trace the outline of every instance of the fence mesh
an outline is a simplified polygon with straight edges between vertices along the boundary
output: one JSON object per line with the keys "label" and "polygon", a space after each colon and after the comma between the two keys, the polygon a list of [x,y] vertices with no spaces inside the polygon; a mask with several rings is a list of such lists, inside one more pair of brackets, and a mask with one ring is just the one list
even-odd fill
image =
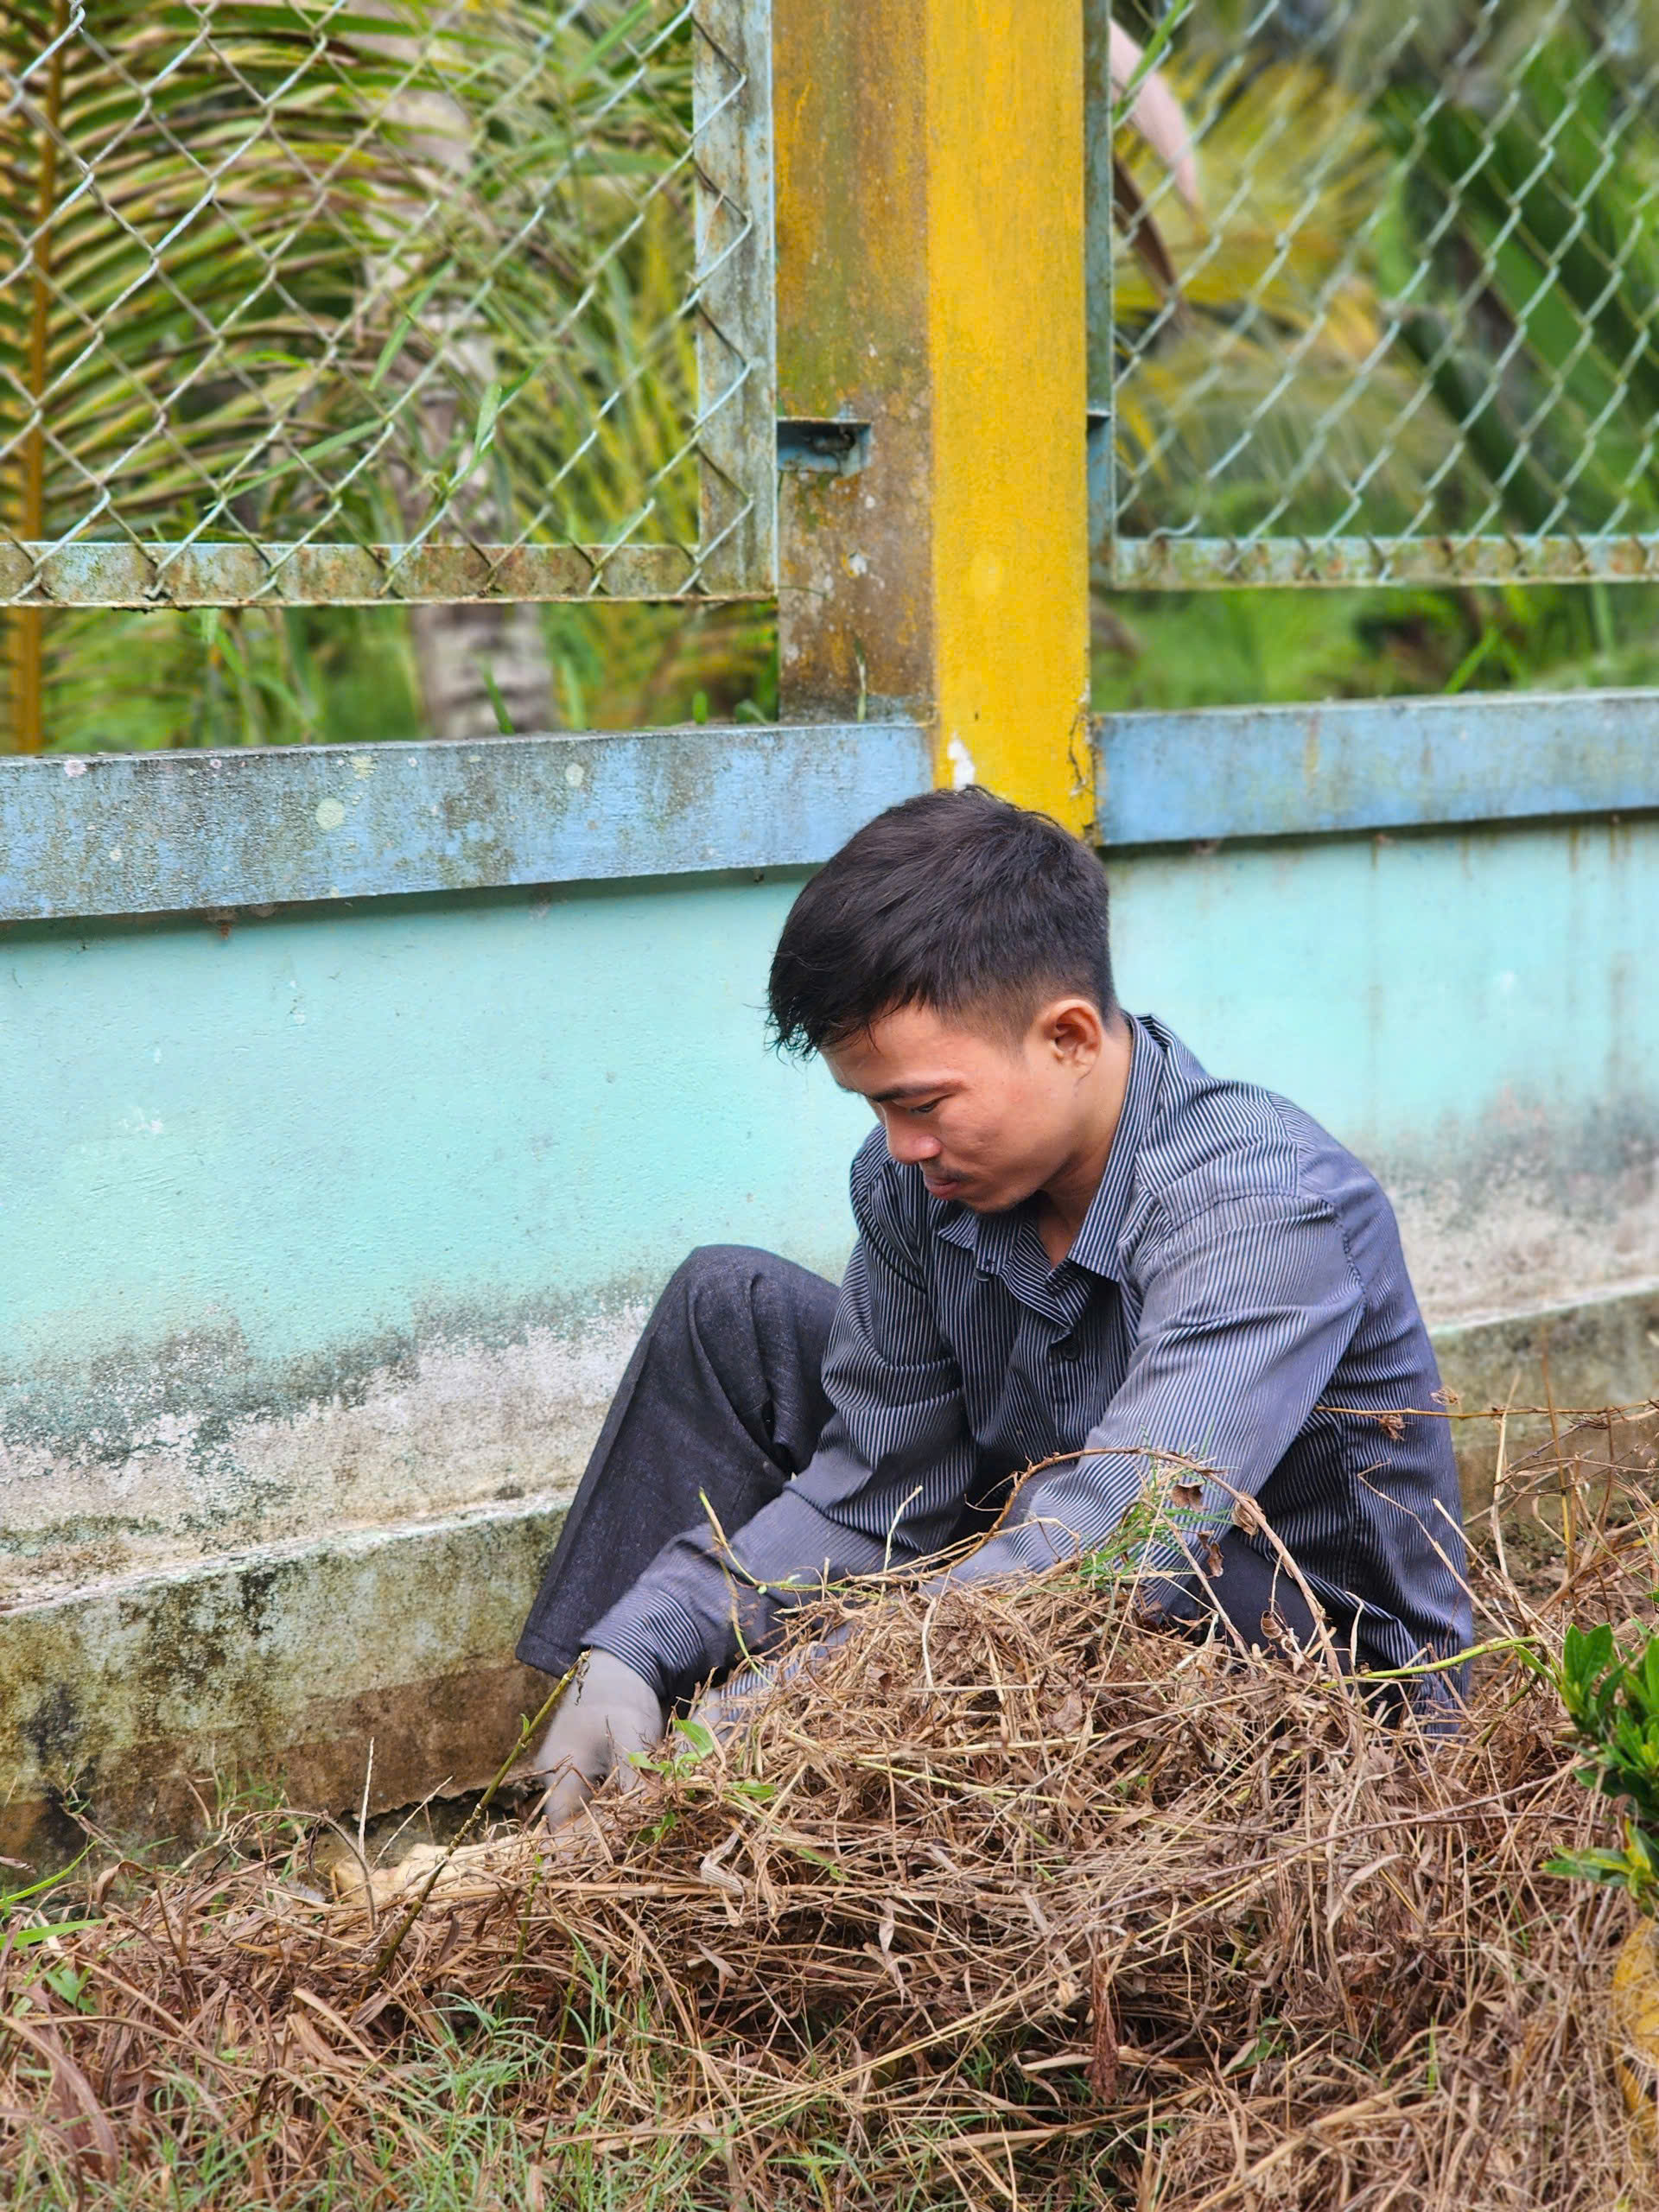
{"label": "fence mesh", "polygon": [[745,595],[772,583],[772,302],[766,8],[732,0],[9,0],[0,26],[0,604],[122,605]]}
{"label": "fence mesh", "polygon": [[1096,544],[1107,579],[1134,585],[1659,575],[1659,16],[1650,0],[1184,0],[1142,13],[1091,10],[1090,378],[1097,404],[1092,467]]}

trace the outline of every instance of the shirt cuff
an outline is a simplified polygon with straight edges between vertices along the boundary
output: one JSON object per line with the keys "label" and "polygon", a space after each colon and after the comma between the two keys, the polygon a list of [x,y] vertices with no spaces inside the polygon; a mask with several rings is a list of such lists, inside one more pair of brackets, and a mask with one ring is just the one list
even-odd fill
{"label": "shirt cuff", "polygon": [[695,1612],[671,1592],[635,1587],[617,1602],[583,1637],[584,1647],[601,1649],[626,1663],[646,1681],[666,1707],[684,1697],[734,1662],[739,1649],[736,1624],[731,1615],[730,1586],[724,1573],[713,1571],[725,1609],[723,1629],[700,1609]]}
{"label": "shirt cuff", "polygon": [[736,1533],[730,1545],[734,1573],[709,1551],[703,1530],[688,1531],[671,1541],[639,1580],[583,1637],[583,1644],[605,1649],[635,1669],[666,1703],[687,1696],[702,1683],[729,1669],[745,1650],[759,1653],[774,1641],[785,1612],[817,1597],[826,1582],[880,1570],[886,1563],[886,1547],[869,1537],[836,1526],[792,1484]]}

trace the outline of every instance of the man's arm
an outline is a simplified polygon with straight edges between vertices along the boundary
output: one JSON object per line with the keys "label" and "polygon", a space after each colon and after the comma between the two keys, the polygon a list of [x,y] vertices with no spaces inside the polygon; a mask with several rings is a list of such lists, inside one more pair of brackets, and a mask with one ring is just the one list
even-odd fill
{"label": "man's arm", "polygon": [[[1009,1524],[951,1573],[952,1582],[1031,1572],[1107,1543],[1142,1494],[1151,1452],[1183,1455],[1220,1475],[1226,1484],[1206,1480],[1188,1541],[1225,1528],[1237,1493],[1256,1494],[1307,1421],[1352,1337],[1363,1311],[1363,1290],[1336,1216],[1324,1202],[1288,1194],[1230,1198],[1178,1222],[1148,1254],[1139,1336],[1124,1381],[1088,1440],[1086,1455],[1029,1483],[1016,1498]],[[1187,1573],[1192,1562],[1171,1541],[1151,1548],[1142,1563],[1149,1571]]]}
{"label": "man's arm", "polygon": [[782,1611],[811,1595],[823,1582],[873,1572],[944,1547],[972,1481],[974,1458],[955,1357],[936,1325],[918,1247],[921,1226],[902,1217],[877,1140],[855,1162],[851,1196],[861,1234],[847,1270],[823,1372],[832,1414],[811,1463],[741,1529],[717,1533],[701,1524],[672,1539],[630,1590],[591,1630],[586,1641],[622,1660],[668,1700],[769,1641]]}

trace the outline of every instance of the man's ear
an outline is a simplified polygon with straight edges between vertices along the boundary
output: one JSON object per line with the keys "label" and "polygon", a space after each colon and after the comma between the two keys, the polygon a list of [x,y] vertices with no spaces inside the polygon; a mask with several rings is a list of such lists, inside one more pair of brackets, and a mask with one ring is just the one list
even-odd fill
{"label": "man's ear", "polygon": [[1086,1073],[1099,1058],[1105,1039],[1104,1025],[1099,1009],[1088,999],[1073,995],[1053,1001],[1038,1015],[1039,1032],[1044,1045],[1075,1074]]}

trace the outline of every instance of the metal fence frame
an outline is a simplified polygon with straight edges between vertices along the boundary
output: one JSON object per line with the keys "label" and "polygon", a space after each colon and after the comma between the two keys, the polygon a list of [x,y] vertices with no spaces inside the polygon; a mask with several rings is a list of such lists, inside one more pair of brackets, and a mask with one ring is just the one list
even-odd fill
{"label": "metal fence frame", "polygon": [[[1137,535],[1120,527],[1123,473],[1116,432],[1119,391],[1126,372],[1117,356],[1116,317],[1113,159],[1134,97],[1115,94],[1107,60],[1112,0],[1087,0],[1088,295],[1093,373],[1090,414],[1090,532],[1096,582],[1122,589],[1182,590],[1245,588],[1647,582],[1659,580],[1659,531],[1575,530],[1571,527],[1364,534],[1349,528],[1325,534],[1268,528],[1220,535],[1195,516]],[[1389,301],[1382,340],[1357,379],[1393,349],[1410,307]],[[1508,0],[1482,0],[1461,60],[1493,26]],[[1203,7],[1204,0],[1173,0],[1163,11],[1164,30]],[[1490,119],[1483,155],[1516,105],[1512,89]],[[1251,19],[1245,35],[1254,35],[1274,12],[1270,0]],[[1477,396],[1483,409],[1496,399],[1496,379]],[[1547,143],[1536,177],[1546,176],[1553,143]],[[1402,44],[1415,21],[1402,10]],[[1447,102],[1438,91],[1427,111],[1431,115]],[[1512,228],[1523,231],[1523,210],[1516,208]],[[1454,426],[1460,440],[1471,424],[1464,419]],[[1317,11],[1328,23],[1339,9]],[[1460,331],[1444,340],[1448,353]]]}
{"label": "metal fence frame", "polygon": [[[313,532],[291,542],[213,541],[197,532],[181,540],[97,539],[74,532],[62,540],[0,538],[0,607],[120,607],[419,604],[602,599],[758,599],[776,590],[775,366],[770,7],[762,0],[692,0],[672,20],[692,26],[696,259],[688,308],[696,317],[699,396],[696,419],[687,429],[700,474],[700,535],[695,546],[626,541],[614,544],[445,542],[432,524],[408,543],[334,543]],[[0,86],[0,104],[47,127],[29,79]],[[86,24],[86,0],[73,0],[40,65]],[[27,258],[12,271],[12,282],[33,281]]]}
{"label": "metal fence frame", "polygon": [[[1144,715],[1088,716],[1089,490],[1110,498],[1110,408],[1088,410],[1079,236],[1090,206],[1088,277],[1096,310],[1110,271],[1097,124],[1103,0],[1027,0],[965,20],[957,0],[699,0],[710,52],[726,57],[698,238],[701,297],[715,327],[745,341],[704,372],[736,395],[727,463],[713,469],[706,543],[730,549],[716,597],[778,593],[784,731],[765,741],[734,730],[545,739],[527,783],[495,770],[512,747],[438,746],[421,821],[401,829],[391,796],[425,772],[354,753],[338,817],[323,748],[284,748],[232,773],[233,754],[0,763],[0,918],[131,912],[665,871],[812,863],[862,806],[970,776],[1114,845],[1640,809],[1652,715],[1643,694],[1613,702],[1630,741],[1595,747],[1581,703],[1531,699]],[[180,551],[162,581],[130,547],[56,548],[35,603],[151,606],[248,601],[654,596],[678,581],[616,555],[602,586],[571,550],[295,548],[270,568],[243,545]],[[1659,540],[1272,539],[1245,546],[1172,534],[1109,543],[1110,582],[1142,587],[1659,577]],[[1410,791],[1391,799],[1385,785],[1407,775],[1402,727],[1433,718],[1444,741],[1414,754]],[[459,840],[448,825],[474,760],[480,798]],[[806,464],[778,471],[779,416],[804,440]],[[773,265],[773,166],[785,252]],[[734,486],[743,531],[720,510]],[[1090,420],[1088,486],[1077,426]]]}

